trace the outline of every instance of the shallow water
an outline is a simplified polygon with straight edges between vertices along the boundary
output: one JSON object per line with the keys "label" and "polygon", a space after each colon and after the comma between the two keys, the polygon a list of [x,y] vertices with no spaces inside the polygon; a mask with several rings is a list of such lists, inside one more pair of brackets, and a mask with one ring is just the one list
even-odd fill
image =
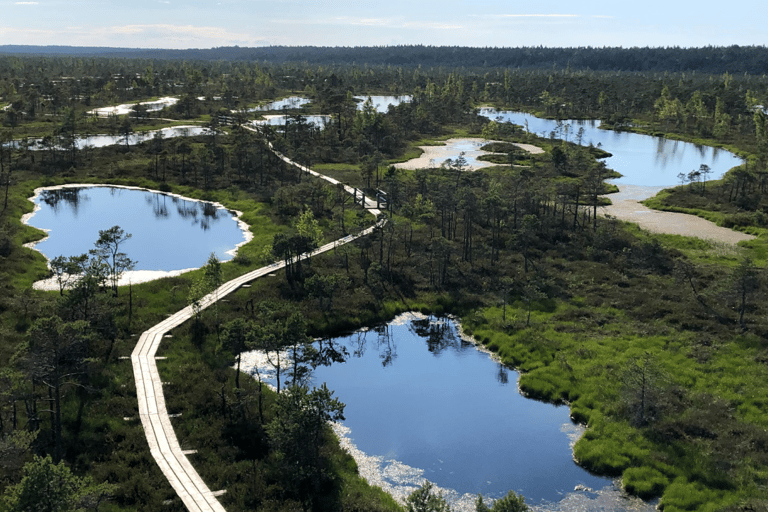
{"label": "shallow water", "polygon": [[100,231],[117,225],[133,236],[119,248],[137,263],[136,270],[170,271],[201,267],[213,252],[221,261],[230,260],[237,244],[244,242],[245,236],[232,212],[213,204],[150,191],[101,186],[43,190],[35,200],[37,210],[26,222],[32,226],[48,231],[48,238],[35,245],[35,249],[41,251],[49,260],[59,255],[73,256],[85,253],[92,249]]}

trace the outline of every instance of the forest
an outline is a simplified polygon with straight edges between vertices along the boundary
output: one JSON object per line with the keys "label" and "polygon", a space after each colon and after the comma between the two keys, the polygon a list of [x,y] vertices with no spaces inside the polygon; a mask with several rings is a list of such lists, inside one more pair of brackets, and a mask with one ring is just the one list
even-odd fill
{"label": "forest", "polygon": [[511,48],[407,45],[368,47],[323,47],[301,46],[226,47],[178,50],[87,47],[0,45],[0,53],[24,55],[65,55],[83,57],[109,57],[190,60],[214,60],[280,63],[307,63],[317,65],[349,65],[360,64],[374,66],[419,67],[543,69],[564,69],[602,71],[655,72],[690,72],[707,74],[738,73],[762,75],[768,65],[768,50],[763,46],[742,46],[690,48],[670,47],[662,48],[640,47],[573,47],[569,48],[535,47]]}
{"label": "forest", "polygon": [[[565,405],[586,431],[574,447],[574,461],[597,474],[621,477],[623,489],[668,510],[768,510],[768,341],[766,184],[768,79],[762,74],[765,48],[641,49],[448,49],[399,47],[387,49],[246,49],[133,57],[118,53],[71,55],[0,55],[0,489],[0,510],[29,510],[46,500],[45,510],[185,510],[152,457],[139,419],[130,355],[140,334],[224,282],[277,260],[288,263],[275,277],[256,281],[171,331],[157,361],[179,442],[197,450],[192,463],[227,510],[446,510],[427,484],[402,504],[359,477],[355,461],[342,449],[325,420],[342,418],[344,405],[327,389],[306,386],[307,371],[342,356],[329,344],[312,344],[413,311],[459,318],[464,331],[521,374],[520,389],[528,397]],[[88,255],[51,260],[24,246],[45,234],[21,222],[36,188],[75,183],[137,186],[217,203],[241,212],[255,234],[230,263],[211,260],[199,271],[118,288],[109,277],[131,264],[110,259],[127,233],[105,232]],[[745,159],[720,180],[703,181],[692,174],[645,203],[654,208],[693,214],[757,236],[735,248],[688,237],[654,234],[597,213],[612,191],[602,149],[545,137],[477,115],[482,105],[524,111],[554,119],[600,119],[604,128],[645,133],[729,149]],[[449,137],[494,139],[492,165],[470,173],[461,158],[413,171],[394,166]],[[302,262],[295,256],[373,225],[375,220],[340,187],[309,177],[275,152],[373,196],[386,194],[385,223],[352,243]],[[288,347],[295,356],[279,393],[239,373],[240,354],[247,350],[279,351]],[[276,111],[289,117],[283,127],[253,124],[256,106],[293,95],[309,98],[309,105]],[[204,134],[130,142],[133,134],[192,123],[208,129]],[[377,94],[410,95],[410,100],[381,112],[354,97]],[[512,494],[488,507],[479,498],[476,510],[523,510],[524,498]],[[56,291],[35,290],[31,284],[45,277],[81,275]],[[78,136],[116,134],[122,143],[102,147],[79,146]],[[95,116],[92,109],[126,103],[137,104],[125,115]],[[137,103],[171,96],[179,101],[154,113]],[[306,121],[317,113],[330,116],[324,128]],[[541,155],[520,151],[515,142],[539,146]]]}

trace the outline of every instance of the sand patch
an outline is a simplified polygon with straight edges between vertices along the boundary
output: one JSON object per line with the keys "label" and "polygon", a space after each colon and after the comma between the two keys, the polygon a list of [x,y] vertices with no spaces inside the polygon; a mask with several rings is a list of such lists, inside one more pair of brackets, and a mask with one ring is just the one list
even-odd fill
{"label": "sand patch", "polygon": [[[461,138],[448,139],[442,146],[418,146],[423,152],[421,156],[404,162],[395,164],[396,168],[413,170],[440,167],[448,158],[455,159],[462,151],[467,161],[469,170],[474,170],[486,167],[500,165],[489,162],[478,160],[480,156],[493,153],[480,150],[482,146],[495,141],[479,138]],[[545,152],[540,148],[527,144],[513,144],[533,154],[539,154]]]}
{"label": "sand patch", "polygon": [[719,226],[705,219],[693,215],[653,210],[638,202],[653,196],[665,187],[645,187],[629,185],[619,185],[620,192],[606,196],[612,201],[612,205],[601,208],[602,214],[612,216],[622,220],[632,222],[649,231],[656,233],[680,235],[712,240],[734,245],[741,241],[752,240],[755,236]]}

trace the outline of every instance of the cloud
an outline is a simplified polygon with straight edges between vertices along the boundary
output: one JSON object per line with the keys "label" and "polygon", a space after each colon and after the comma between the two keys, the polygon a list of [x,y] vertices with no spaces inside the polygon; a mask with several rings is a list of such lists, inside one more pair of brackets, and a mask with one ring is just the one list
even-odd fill
{"label": "cloud", "polygon": [[497,17],[508,18],[569,18],[580,17],[579,15],[571,14],[502,14],[498,15],[494,15]]}
{"label": "cloud", "polygon": [[163,24],[128,24],[124,25],[95,27],[69,27],[61,29],[43,29],[8,27],[0,27],[0,35],[9,40],[6,44],[32,44],[36,41],[47,40],[56,40],[57,44],[91,46],[114,46],[138,48],[203,48],[221,46],[256,46],[264,43],[264,38],[247,33],[232,32],[223,27]]}
{"label": "cloud", "polygon": [[391,29],[425,29],[452,30],[464,28],[460,25],[436,22],[416,22],[406,21],[402,19],[380,18],[360,18],[345,16],[340,17],[321,19],[289,20],[273,20],[273,23],[290,24],[294,25],[298,24],[311,25],[332,25],[381,27]]}
{"label": "cloud", "polygon": [[15,2],[15,5],[38,5],[39,3],[35,1],[18,1],[20,2]]}
{"label": "cloud", "polygon": [[173,47],[177,48],[260,44],[262,39],[251,34],[232,32],[223,27],[186,25],[160,24],[132,24],[126,25],[107,27],[94,30],[95,35],[103,37],[116,37],[135,41],[127,44],[144,47]]}

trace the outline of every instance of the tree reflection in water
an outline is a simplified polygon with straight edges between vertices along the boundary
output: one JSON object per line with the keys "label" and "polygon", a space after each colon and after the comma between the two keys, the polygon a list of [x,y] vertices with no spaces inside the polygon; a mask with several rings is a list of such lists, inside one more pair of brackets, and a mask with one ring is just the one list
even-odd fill
{"label": "tree reflection in water", "polygon": [[66,187],[64,188],[43,190],[40,195],[41,200],[53,209],[58,214],[62,205],[63,204],[70,207],[75,217],[77,216],[81,202],[90,200],[87,194],[83,194],[83,188]]}

